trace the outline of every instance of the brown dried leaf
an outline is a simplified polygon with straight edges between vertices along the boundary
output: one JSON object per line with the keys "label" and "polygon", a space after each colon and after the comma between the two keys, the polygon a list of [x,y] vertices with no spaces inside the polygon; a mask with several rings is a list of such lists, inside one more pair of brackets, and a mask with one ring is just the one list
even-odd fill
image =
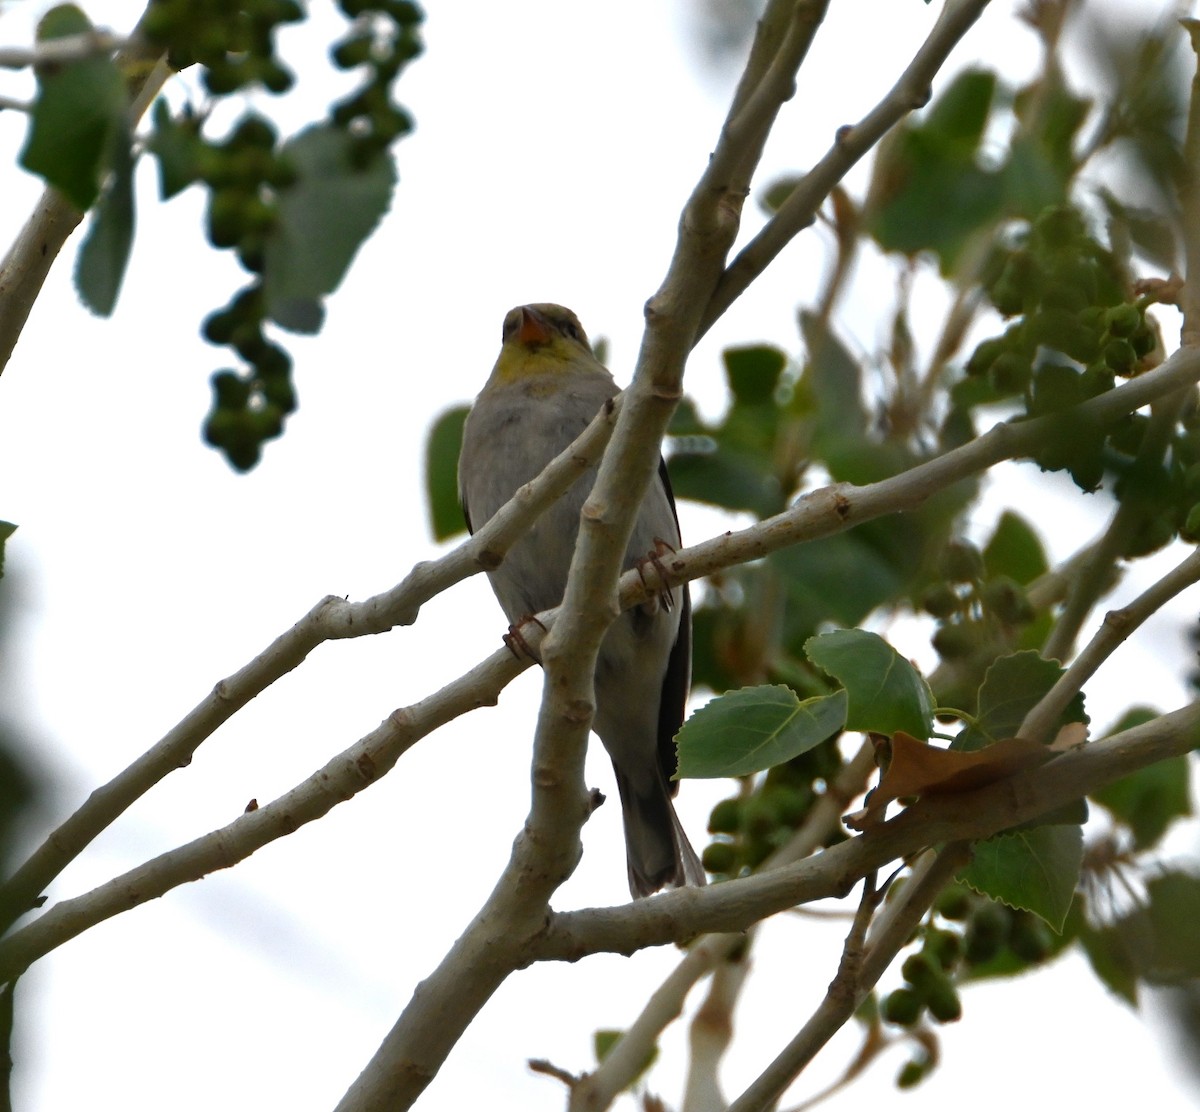
{"label": "brown dried leaf", "polygon": [[[870,794],[866,807],[845,819],[846,824],[856,830],[861,831],[882,822],[888,802],[907,797],[925,797],[971,791],[1044,763],[1057,754],[1051,748],[1038,742],[1020,738],[1003,739],[979,750],[963,751],[938,748],[898,730],[890,742],[891,755],[889,764],[876,789]],[[881,738],[877,746],[887,743]]]}

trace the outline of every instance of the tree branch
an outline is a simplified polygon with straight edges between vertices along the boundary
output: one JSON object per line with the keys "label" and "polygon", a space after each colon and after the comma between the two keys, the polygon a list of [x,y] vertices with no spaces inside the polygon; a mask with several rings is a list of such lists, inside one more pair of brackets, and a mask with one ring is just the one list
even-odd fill
{"label": "tree branch", "polygon": [[[189,764],[195,751],[217,728],[270,685],[300,665],[315,648],[327,641],[380,633],[415,622],[422,604],[476,572],[497,566],[512,543],[594,463],[606,445],[621,403],[619,398],[603,409],[574,443],[551,462],[538,477],[518,490],[509,503],[464,543],[436,561],[419,563],[394,589],[354,604],[330,595],[241,669],[224,679],[159,742],[91,796],[75,813],[62,823],[0,889],[0,929],[5,929],[32,907],[56,876],[139,798],[170,773]],[[476,696],[465,691],[464,712]],[[484,700],[494,703],[500,688]],[[528,661],[509,676],[519,674]]]}
{"label": "tree branch", "polygon": [[[666,425],[681,395],[684,361],[694,342],[702,308],[710,297],[736,235],[742,202],[761,146],[757,141],[790,91],[778,78],[788,62],[798,67],[808,41],[794,26],[806,21],[811,6],[799,3],[761,83],[735,121],[732,108],[713,154],[682,213],[676,247],[663,284],[646,305],[647,324],[632,384],[581,515],[579,532],[559,617],[542,643],[543,697],[533,744],[533,793],[527,825],[514,844],[512,857],[487,903],[421,990],[423,998],[406,1009],[338,1108],[342,1111],[407,1107],[416,1099],[484,1000],[523,959],[523,942],[538,933],[549,914],[548,899],[574,868],[580,853],[579,831],[589,812],[583,777],[584,755],[594,707],[593,677],[601,639],[616,614],[619,570],[645,492],[655,470]],[[429,1023],[430,1010],[439,1016],[438,1024]]]}
{"label": "tree branch", "polygon": [[[83,895],[57,903],[38,918],[0,941],[0,984],[21,972],[39,957],[100,922],[160,896],[171,889],[237,863],[271,841],[287,836],[378,781],[412,745],[435,729],[461,714],[465,706],[495,703],[495,693],[529,664],[516,659],[507,648],[502,648],[466,674],[413,706],[393,712],[378,728],[335,757],[307,779],[271,803],[241,815],[228,825],[154,858]],[[540,632],[531,630],[527,638],[536,649]]]}
{"label": "tree branch", "polygon": [[1108,612],[1094,637],[1047,694],[1029,711],[1018,732],[1019,737],[1046,742],[1050,741],[1053,729],[1070,702],[1100,666],[1139,626],[1179,593],[1200,581],[1200,552],[1194,550],[1188,557],[1125,607]]}
{"label": "tree branch", "polygon": [[[7,365],[28,317],[54,262],[66,241],[84,216],[52,188],[46,188],[0,265],[0,375]],[[171,73],[159,49],[153,46],[135,30],[115,55],[114,61],[125,77],[130,100],[130,125],[141,117]],[[37,54],[69,39],[39,44],[33,50]],[[86,39],[103,32],[76,37]]]}
{"label": "tree branch", "polygon": [[929,100],[932,80],[960,39],[980,16],[990,0],[947,0],[927,39],[891,90],[858,124],[841,128],[828,152],[798,183],[765,227],[760,231],[725,270],[703,314],[696,337],[702,336],[765,269],[798,233],[809,226],[827,195],[857,161],[867,154],[896,123]]}
{"label": "tree branch", "polygon": [[128,47],[132,42],[104,29],[95,28],[83,33],[39,42],[30,47],[0,47],[0,68],[15,70],[41,65],[60,65],[79,61]]}
{"label": "tree branch", "polygon": [[970,844],[959,842],[945,846],[936,853],[928,866],[915,872],[898,899],[888,908],[889,914],[878,925],[865,949],[861,943],[874,908],[870,886],[865,890],[855,922],[847,940],[839,970],[820,1005],[809,1020],[769,1066],[729,1107],[728,1112],[758,1112],[772,1105],[839,1029],[847,1022],[909,939],[945,884],[971,859]]}
{"label": "tree branch", "polygon": [[556,913],[529,960],[576,960],[595,952],[631,953],[646,946],[685,941],[699,931],[734,932],[796,904],[845,895],[866,873],[935,844],[985,839],[1064,805],[1144,766],[1191,751],[1200,743],[1200,701],[1149,722],[1057,756],[1044,765],[974,791],[922,800],[881,826],[791,866],[704,889],[679,889],[632,905]]}
{"label": "tree branch", "polygon": [[[641,1013],[593,1073],[581,1079],[572,1095],[579,1108],[594,1112],[604,1109],[633,1082],[643,1062],[666,1026],[680,1014],[685,997],[695,983],[725,961],[736,949],[752,947],[754,932],[710,935],[696,940]],[[867,741],[842,769],[827,790],[814,804],[806,820],[786,844],[772,853],[759,867],[760,874],[806,858],[821,848],[851,803],[864,790],[867,777],[875,768],[874,747]]]}

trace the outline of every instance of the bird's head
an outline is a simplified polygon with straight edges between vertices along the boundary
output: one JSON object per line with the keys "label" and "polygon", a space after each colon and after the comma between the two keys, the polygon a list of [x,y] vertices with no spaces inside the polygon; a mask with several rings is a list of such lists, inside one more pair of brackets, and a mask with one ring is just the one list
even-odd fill
{"label": "bird's head", "polygon": [[508,381],[533,375],[552,374],[586,365],[594,365],[595,358],[584,330],[575,314],[567,308],[551,303],[537,303],[513,308],[505,317],[502,333],[502,348],[493,373],[493,379]]}

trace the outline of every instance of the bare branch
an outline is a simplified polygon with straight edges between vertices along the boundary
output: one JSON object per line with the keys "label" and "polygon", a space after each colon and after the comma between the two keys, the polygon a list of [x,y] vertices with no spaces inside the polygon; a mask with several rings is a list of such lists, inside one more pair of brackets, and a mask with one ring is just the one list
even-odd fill
{"label": "bare branch", "polygon": [[[529,664],[518,660],[504,647],[466,674],[414,706],[394,712],[378,728],[335,757],[300,784],[272,802],[241,815],[228,825],[154,858],[83,895],[57,903],[37,919],[0,940],[0,983],[19,973],[44,954],[100,922],[160,896],[175,887],[237,863],[270,842],[290,834],[378,781],[415,742],[463,712],[464,706],[494,703],[494,694]],[[528,638],[536,648],[538,633],[532,630]]]}
{"label": "bare branch", "polygon": [[980,16],[990,0],[948,0],[926,40],[890,92],[858,124],[841,128],[828,152],[796,186],[766,226],[741,251],[725,271],[704,312],[697,336],[703,335],[765,269],[794,237],[813,222],[816,212],[835,185],[894,126],[909,113],[928,102],[932,80],[960,39]]}
{"label": "bare branch", "polygon": [[[513,542],[596,461],[608,440],[621,400],[601,411],[580,437],[468,540],[438,560],[416,565],[405,579],[389,591],[355,604],[330,595],[318,603],[307,615],[234,674],[218,682],[212,692],[154,746],[103,787],[97,789],[77,811],[60,825],[0,889],[0,930],[31,908],[53,879],[132,804],[171,772],[188,765],[197,748],[222,724],[274,682],[300,665],[315,648],[326,641],[381,633],[415,621],[421,604],[480,570],[496,566]],[[494,704],[500,687],[483,700]]]}
{"label": "bare branch", "polygon": [[917,871],[873,933],[866,948],[861,945],[875,905],[871,886],[866,887],[853,928],[847,938],[841,965],[827,993],[813,1015],[764,1072],[729,1107],[728,1112],[755,1112],[771,1106],[818,1052],[850,1018],[919,924],[941,889],[970,858],[970,845],[958,842],[939,849],[928,867]]}
{"label": "bare branch", "polygon": [[[594,707],[593,678],[601,638],[616,615],[620,567],[636,516],[657,463],[665,427],[681,395],[684,361],[695,341],[702,308],[709,300],[737,231],[742,202],[762,144],[757,141],[792,88],[779,80],[786,65],[799,66],[808,38],[794,26],[808,23],[810,4],[798,4],[761,84],[749,97],[737,123],[732,108],[710,161],[681,214],[676,248],[662,286],[646,305],[647,325],[632,385],[584,509],[559,618],[543,642],[544,694],[534,740],[532,804],[526,826],[515,842],[512,858],[486,905],[422,988],[422,998],[405,1010],[368,1066],[338,1106],[344,1112],[383,1106],[407,1108],[424,1088],[478,1008],[524,957],[523,942],[543,930],[550,896],[575,867],[580,851],[579,832],[588,812],[583,777],[584,753]],[[430,1010],[439,1016],[438,1024],[429,1023]]]}
{"label": "bare branch", "polygon": [[15,70],[41,65],[66,64],[109,53],[130,46],[130,40],[116,35],[111,31],[95,28],[79,34],[41,41],[30,47],[0,47],[0,68]]}
{"label": "bare branch", "polygon": [[1101,665],[1141,624],[1182,591],[1200,581],[1200,552],[1193,551],[1189,556],[1126,606],[1108,613],[1096,634],[1054,686],[1027,714],[1018,732],[1019,736],[1033,740],[1049,741],[1055,725],[1071,700]]}
{"label": "bare branch", "polygon": [[693,1018],[689,1032],[689,1064],[682,1112],[725,1112],[726,1102],[722,1094],[718,1075],[721,1062],[732,1041],[734,1032],[733,1013],[751,967],[746,954],[734,952],[736,956],[729,956],[714,969],[707,996]]}
{"label": "bare branch", "polygon": [[[744,933],[709,935],[690,944],[688,951],[599,1067],[579,1083],[581,1106],[591,1112],[608,1107],[616,1096],[631,1084],[647,1054],[665,1027],[679,1015],[687,994],[695,983],[727,959],[735,949],[753,947],[754,929]],[[804,859],[822,847],[853,800],[863,792],[868,775],[875,769],[874,747],[867,741],[839,773],[827,791],[815,802],[804,824],[784,845],[770,855],[759,868],[760,873]],[[633,1041],[626,1053],[625,1042]]]}
{"label": "bare branch", "polygon": [[699,931],[734,932],[793,905],[821,898],[844,896],[864,874],[935,844],[984,839],[1075,800],[1139,768],[1189,751],[1200,743],[1200,701],[1140,726],[1059,755],[1037,769],[1024,772],[976,791],[923,800],[868,833],[839,844],[794,865],[700,890],[680,889],[628,906],[557,913],[537,943],[533,960],[574,960],[593,952],[631,953],[646,946],[685,941]]}
{"label": "bare branch", "polygon": [[[33,212],[0,263],[0,337],[0,374],[7,365],[30,312],[54,261],[83,216],[53,188],[46,188]],[[140,118],[171,73],[160,51],[135,31],[116,54],[114,61],[125,77],[131,101],[130,114],[131,124]],[[33,48],[38,51],[69,40],[56,40]]]}

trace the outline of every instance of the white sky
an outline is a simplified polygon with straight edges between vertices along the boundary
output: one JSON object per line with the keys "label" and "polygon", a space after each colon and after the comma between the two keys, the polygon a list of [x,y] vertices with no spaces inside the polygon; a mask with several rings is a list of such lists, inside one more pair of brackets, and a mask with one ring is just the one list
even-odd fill
{"label": "white sky", "polygon": [[[236,477],[196,434],[222,354],[198,339],[198,322],[241,284],[236,266],[203,246],[197,191],[159,207],[150,166],[141,168],[139,241],[114,319],[91,319],[71,292],[74,243],[57,265],[0,385],[0,515],[18,523],[5,588],[23,595],[15,712],[58,792],[45,817],[57,821],[160,736],[212,688],[328,593],[366,598],[439,550],[429,542],[420,478],[425,431],[441,409],[473,397],[494,360],[503,313],[514,304],[550,299],[575,307],[592,336],[608,336],[615,377],[626,382],[640,333],[641,306],[664,275],[679,209],[713,145],[729,88],[692,61],[681,4],[431,3],[424,55],[399,83],[419,130],[398,146],[401,181],[393,211],[336,297],[319,339],[292,340],[301,409],[252,475]],[[494,708],[466,717],[416,747],[380,785],[246,862],[94,929],[39,963],[19,984],[16,1106],[26,1112],[80,1107],[329,1109],[358,1073],[411,995],[488,893],[528,808],[528,745],[540,676],[528,671]],[[456,676],[495,648],[505,625],[482,578],[428,604],[415,628],[324,647],[205,743],[192,764],[154,789],[52,886],[51,900],[77,894],[286,790],[388,715]],[[925,1111],[1006,1106],[1031,1092],[1112,1109],[1150,1100],[1163,1112],[1195,1107],[1157,1051],[1164,1034],[1107,997],[1079,958],[1032,978],[966,991],[964,1022],[942,1030],[945,1063],[911,1099],[891,1089],[903,1055],[895,1053],[830,1107],[908,1100]],[[561,1086],[526,1072],[525,1058],[544,1057],[573,1072],[590,1067],[592,1030],[626,1025],[676,958],[669,950],[526,971],[506,983],[453,1053],[422,1107],[562,1108]],[[859,118],[891,84],[936,12],[915,0],[835,2],[794,101],[781,121],[760,182],[820,157],[838,125]],[[808,1015],[833,972],[842,930],[804,918],[785,918],[764,932],[738,1019],[748,1033],[723,1074],[734,1096]],[[818,287],[823,235],[812,230],[718,326],[693,357],[687,384],[711,410],[721,403],[720,347],[764,338],[796,350],[795,308]],[[555,902],[564,909],[626,898],[618,807],[606,806],[585,829],[585,859]],[[1031,72],[1036,46],[999,0],[953,58],[1002,57],[1010,75]],[[1144,653],[1144,698],[1179,705],[1179,629],[1164,621]],[[40,191],[29,176],[0,168],[0,238],[9,241]],[[1052,549],[1066,553],[1099,527],[1073,497],[1054,497]],[[685,784],[679,809],[697,844],[723,784]],[[652,1081],[670,1103],[679,1101],[684,1028],[672,1029]],[[816,1062],[796,1099],[836,1075],[855,1045],[851,1029]],[[26,43],[38,2],[0,5],[0,44]],[[882,329],[881,305],[856,298],[845,311],[863,344]],[[140,7],[116,2],[88,6],[95,21],[123,30]],[[320,34],[293,35],[304,73],[322,72]],[[684,533],[691,541],[725,525],[712,513],[684,507]],[[0,149],[13,164],[24,122],[1,113]],[[331,82],[314,75],[310,101],[289,118],[297,125],[333,95]],[[597,746],[588,780],[610,792],[612,773]],[[1029,491],[1047,484],[1032,468],[1009,469]],[[1097,721],[1120,708],[1097,687]],[[318,31],[338,25],[321,4]],[[24,89],[6,75],[0,93]]]}

